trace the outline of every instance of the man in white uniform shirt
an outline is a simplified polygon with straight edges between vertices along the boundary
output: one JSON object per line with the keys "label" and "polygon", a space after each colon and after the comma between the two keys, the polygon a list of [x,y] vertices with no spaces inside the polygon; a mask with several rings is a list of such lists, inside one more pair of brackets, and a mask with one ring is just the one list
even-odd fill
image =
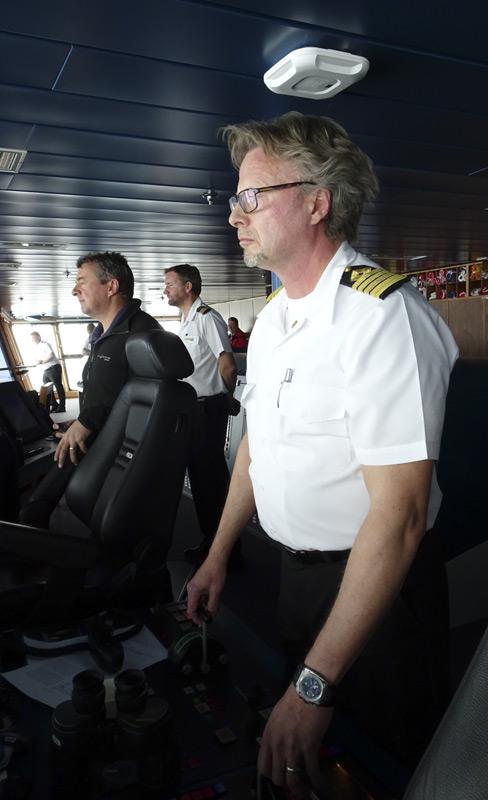
{"label": "man in white uniform shirt", "polygon": [[54,397],[51,391],[50,396],[52,399],[49,405],[53,406],[49,410],[60,412],[65,412],[65,392],[62,380],[62,370],[59,361],[55,355],[50,344],[42,339],[38,332],[32,332],[31,335],[32,342],[35,347],[37,363],[43,366],[43,377],[42,379],[44,384],[52,383],[57,391],[58,397],[58,404],[53,403]]}
{"label": "man in white uniform shirt", "polygon": [[282,549],[280,619],[291,682],[270,716],[263,737],[257,767],[277,785],[287,785],[297,797],[305,797],[310,782],[320,792],[319,747],[332,718],[334,703],[351,713],[358,724],[407,763],[416,763],[445,705],[447,602],[444,566],[431,528],[441,499],[433,468],[438,456],[448,381],[458,350],[448,327],[404,277],[381,270],[352,248],[364,202],[374,199],[378,185],[369,159],[333,120],[291,113],[274,120],[228,126],[225,131],[234,165],[239,171],[238,192],[230,200],[230,223],[236,228],[246,264],[274,271],[284,284],[259,315],[250,338],[245,396],[248,430],[238,452],[226,505],[208,558],[188,586],[188,611],[197,620],[199,597],[207,594],[210,613],[215,613],[225,579],[228,554],[256,507],[264,530]]}
{"label": "man in white uniform shirt", "polygon": [[201,275],[194,265],[180,264],[165,270],[165,294],[169,304],[178,307],[182,314],[179,334],[194,362],[194,373],[186,380],[194,387],[198,398],[196,415],[190,445],[188,471],[195,508],[203,538],[198,546],[185,551],[186,558],[193,563],[200,563],[206,557],[220,518],[227,494],[229,482],[229,473],[224,453],[224,447],[230,407],[236,380],[236,366],[228,336],[226,323],[220,314],[201,300]]}

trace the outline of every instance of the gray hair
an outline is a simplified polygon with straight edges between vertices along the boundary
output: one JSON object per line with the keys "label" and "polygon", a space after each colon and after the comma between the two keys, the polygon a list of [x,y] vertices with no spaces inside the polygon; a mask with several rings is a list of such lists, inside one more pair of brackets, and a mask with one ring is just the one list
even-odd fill
{"label": "gray hair", "polygon": [[248,122],[227,126],[222,129],[222,135],[228,146],[234,168],[239,169],[246,154],[253,149],[261,148],[267,155],[294,162],[298,168],[302,179],[308,179],[330,190],[332,198],[331,209],[325,222],[326,234],[331,239],[352,241],[356,238],[358,226],[364,203],[372,201],[378,192],[378,183],[371,160],[349,137],[346,131],[331,118],[319,116],[306,116],[293,110],[282,116],[269,120]]}

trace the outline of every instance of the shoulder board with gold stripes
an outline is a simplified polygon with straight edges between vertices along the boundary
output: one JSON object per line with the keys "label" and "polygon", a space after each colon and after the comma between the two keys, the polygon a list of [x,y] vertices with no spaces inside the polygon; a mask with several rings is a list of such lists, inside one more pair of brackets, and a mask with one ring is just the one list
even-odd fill
{"label": "shoulder board with gold stripes", "polygon": [[280,285],[280,286],[268,295],[265,302],[267,303],[274,299],[283,288],[283,285]]}
{"label": "shoulder board with gold stripes", "polygon": [[362,292],[378,299],[384,299],[392,292],[409,280],[409,276],[396,274],[385,270],[368,266],[359,266],[355,267],[346,267],[342,276],[340,283],[358,291]]}
{"label": "shoulder board with gold stripes", "polygon": [[197,308],[197,312],[204,314],[208,313],[210,311],[210,307],[208,305],[202,304]]}

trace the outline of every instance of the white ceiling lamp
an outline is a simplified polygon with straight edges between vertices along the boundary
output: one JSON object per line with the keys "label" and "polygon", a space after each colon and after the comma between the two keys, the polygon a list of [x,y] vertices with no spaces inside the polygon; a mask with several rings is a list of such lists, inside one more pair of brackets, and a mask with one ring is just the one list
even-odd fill
{"label": "white ceiling lamp", "polygon": [[265,73],[263,79],[267,88],[276,93],[318,100],[330,98],[347,88],[364,77],[369,69],[369,61],[364,57],[345,52],[314,47],[306,47],[292,51],[273,66]]}

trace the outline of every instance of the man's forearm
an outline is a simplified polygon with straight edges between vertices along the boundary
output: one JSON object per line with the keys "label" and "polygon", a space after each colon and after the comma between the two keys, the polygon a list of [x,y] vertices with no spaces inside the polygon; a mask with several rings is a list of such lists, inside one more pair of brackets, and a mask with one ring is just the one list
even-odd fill
{"label": "man's forearm", "polygon": [[237,376],[237,371],[234,358],[232,353],[224,352],[219,356],[218,366],[221,377],[229,393],[233,394],[235,388]]}
{"label": "man's forearm", "polygon": [[399,592],[424,534],[432,466],[430,462],[366,469],[365,478],[372,501],[370,510],[357,536],[349,558],[337,597],[326,622],[307,656],[306,663],[325,675],[331,682],[338,682],[355,660]]}
{"label": "man's forearm", "polygon": [[247,433],[242,440],[237,454],[225,506],[222,515],[209,555],[213,557],[226,559],[229,555],[242,530],[256,509],[252,486],[249,474],[249,466],[250,462],[247,437]]}
{"label": "man's forearm", "polygon": [[391,529],[380,515],[370,513],[363,524],[351,552],[337,597],[326,622],[306,658],[307,665],[318,670],[333,683],[338,683],[359,654],[397,595],[415,556],[422,531],[418,529],[418,538],[414,535],[407,535],[402,531]]}

